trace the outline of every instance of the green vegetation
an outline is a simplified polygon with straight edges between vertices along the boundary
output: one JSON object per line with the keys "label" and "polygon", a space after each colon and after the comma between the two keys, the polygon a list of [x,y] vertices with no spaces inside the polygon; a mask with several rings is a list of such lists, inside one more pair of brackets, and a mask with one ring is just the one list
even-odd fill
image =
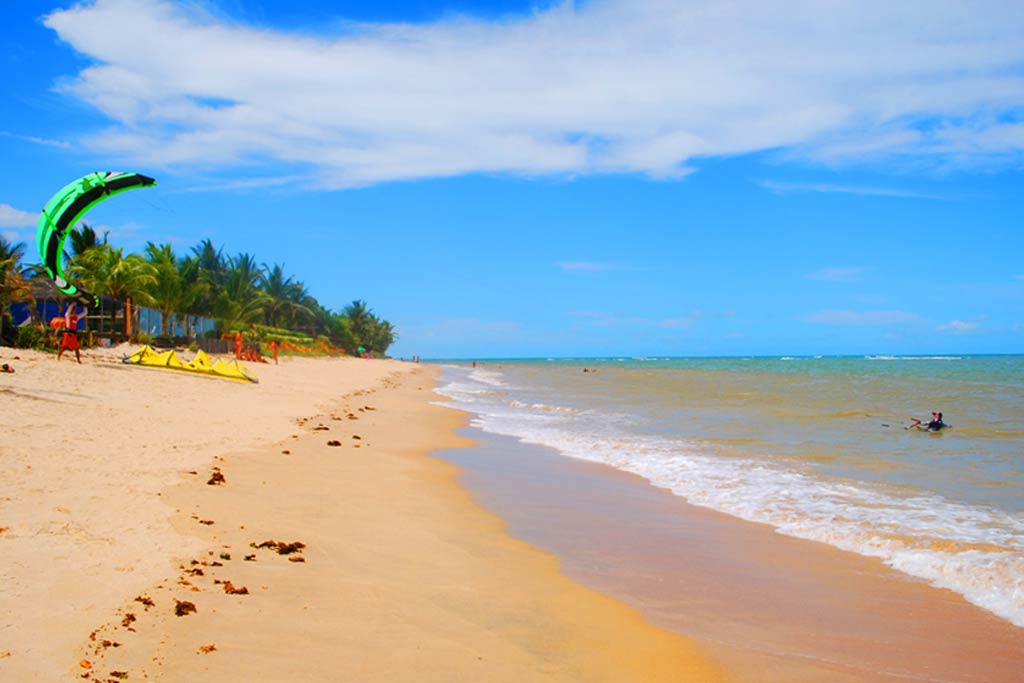
{"label": "green vegetation", "polygon": [[[84,223],[68,237],[72,250],[68,271],[71,279],[90,292],[116,300],[130,310],[131,306],[147,306],[161,313],[162,323],[159,337],[168,337],[172,322],[179,324],[187,337],[194,337],[198,318],[214,319],[216,336],[242,331],[251,341],[279,340],[285,352],[354,352],[361,347],[377,355],[384,355],[397,336],[393,324],[376,316],[361,299],[354,301],[338,313],[321,307],[303,283],[286,274],[283,264],[259,264],[255,256],[244,252],[230,258],[207,238],[185,255],[176,254],[171,244],[148,243],[143,254],[128,253],[108,243],[105,234],[100,241],[94,230]],[[11,244],[0,236],[0,337],[6,344],[45,346],[46,329],[14,330],[5,319],[9,302],[31,301],[31,281],[47,279],[38,265],[23,266],[24,244]],[[141,333],[126,329],[137,340]],[[112,330],[116,312],[111,313]]]}
{"label": "green vegetation", "polygon": [[10,323],[8,309],[8,304],[15,302],[31,300],[29,284],[24,268],[19,264],[24,254],[24,244],[12,244],[0,234],[0,343],[10,343],[16,340],[18,332]]}

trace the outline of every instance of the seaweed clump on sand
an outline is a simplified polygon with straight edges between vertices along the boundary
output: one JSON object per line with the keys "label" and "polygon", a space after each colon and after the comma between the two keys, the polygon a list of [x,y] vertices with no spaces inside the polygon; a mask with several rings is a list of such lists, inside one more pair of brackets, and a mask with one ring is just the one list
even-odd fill
{"label": "seaweed clump on sand", "polygon": [[186,601],[175,600],[176,604],[175,609],[175,614],[180,617],[198,611],[194,603]]}
{"label": "seaweed clump on sand", "polygon": [[207,482],[208,485],[223,485],[227,482],[225,478],[219,467],[214,467],[210,478]]}
{"label": "seaweed clump on sand", "polygon": [[250,546],[258,549],[267,548],[275,550],[279,555],[286,555],[301,551],[307,546],[300,541],[292,542],[287,542],[272,540],[268,540],[258,544],[250,544]]}

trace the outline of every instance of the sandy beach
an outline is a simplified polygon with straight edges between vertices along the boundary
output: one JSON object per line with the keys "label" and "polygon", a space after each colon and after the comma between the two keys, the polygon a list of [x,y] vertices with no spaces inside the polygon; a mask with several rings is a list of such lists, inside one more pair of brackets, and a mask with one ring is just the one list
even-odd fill
{"label": "sandy beach", "polygon": [[21,681],[86,680],[523,681],[716,681],[726,675],[689,640],[646,624],[640,613],[564,578],[556,558],[508,536],[500,519],[478,507],[454,481],[456,468],[428,456],[429,451],[460,446],[461,413],[433,404],[434,368],[392,361],[287,358],[278,366],[254,365],[260,384],[252,385],[120,364],[124,348],[85,353],[83,365],[30,351],[2,349],[0,359],[17,369],[0,384],[0,419],[5,434],[0,451],[6,474],[0,485],[0,679]]}

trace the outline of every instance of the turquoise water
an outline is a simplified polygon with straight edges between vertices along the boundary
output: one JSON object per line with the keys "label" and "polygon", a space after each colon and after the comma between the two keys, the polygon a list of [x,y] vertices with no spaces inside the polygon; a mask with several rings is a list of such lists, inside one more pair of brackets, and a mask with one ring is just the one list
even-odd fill
{"label": "turquoise water", "polygon": [[[781,532],[880,558],[897,569],[953,590],[1020,626],[1024,626],[1024,356],[937,356],[929,357],[645,358],[497,360],[446,365],[441,390],[458,407],[474,415],[474,427],[554,448],[567,456],[604,463],[642,476],[688,500],[744,519],[770,524]],[[935,434],[905,429],[913,418],[927,419],[933,409],[942,411],[951,429]]]}

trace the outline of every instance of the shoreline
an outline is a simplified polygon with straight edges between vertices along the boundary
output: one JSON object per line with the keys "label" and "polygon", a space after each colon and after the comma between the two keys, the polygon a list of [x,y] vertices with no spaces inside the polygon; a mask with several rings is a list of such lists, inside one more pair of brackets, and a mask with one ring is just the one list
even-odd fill
{"label": "shoreline", "polygon": [[[460,413],[431,403],[436,369],[386,361],[290,359],[277,368],[257,365],[261,389],[157,370],[122,367],[113,360],[86,353],[86,366],[57,364],[50,355],[28,360],[18,351],[22,386],[7,382],[0,399],[18,409],[15,444],[2,454],[28,472],[5,483],[0,518],[5,555],[22,558],[0,592],[7,617],[0,632],[0,674],[21,680],[52,680],[69,677],[103,680],[124,672],[133,680],[531,680],[723,680],[724,672],[688,640],[646,623],[639,612],[565,578],[555,557],[507,535],[504,521],[479,507],[454,480],[456,469],[428,454],[465,443],[454,432],[464,419]],[[72,417],[33,413],[50,400],[70,403]],[[110,423],[111,415],[146,426],[128,439]],[[299,542],[305,546],[279,555],[273,547]],[[69,520],[51,539],[55,515]],[[176,617],[174,608],[187,602],[197,609]],[[58,458],[77,443],[76,459]],[[216,472],[225,478],[221,485],[208,485]],[[154,425],[166,411],[175,417]],[[63,433],[54,449],[52,434]],[[183,390],[191,396],[173,403]]]}
{"label": "shoreline", "polygon": [[819,543],[778,534],[769,526],[746,521],[691,504],[639,477],[602,464],[569,458],[554,450],[469,428],[460,432],[479,442],[470,452],[448,451],[440,455],[464,469],[460,479],[480,503],[509,521],[510,533],[561,557],[566,575],[641,610],[651,622],[696,640],[741,680],[746,681],[959,681],[1015,682],[1024,663],[1024,635],[1019,628],[946,589],[939,589],[887,567],[882,562]]}

